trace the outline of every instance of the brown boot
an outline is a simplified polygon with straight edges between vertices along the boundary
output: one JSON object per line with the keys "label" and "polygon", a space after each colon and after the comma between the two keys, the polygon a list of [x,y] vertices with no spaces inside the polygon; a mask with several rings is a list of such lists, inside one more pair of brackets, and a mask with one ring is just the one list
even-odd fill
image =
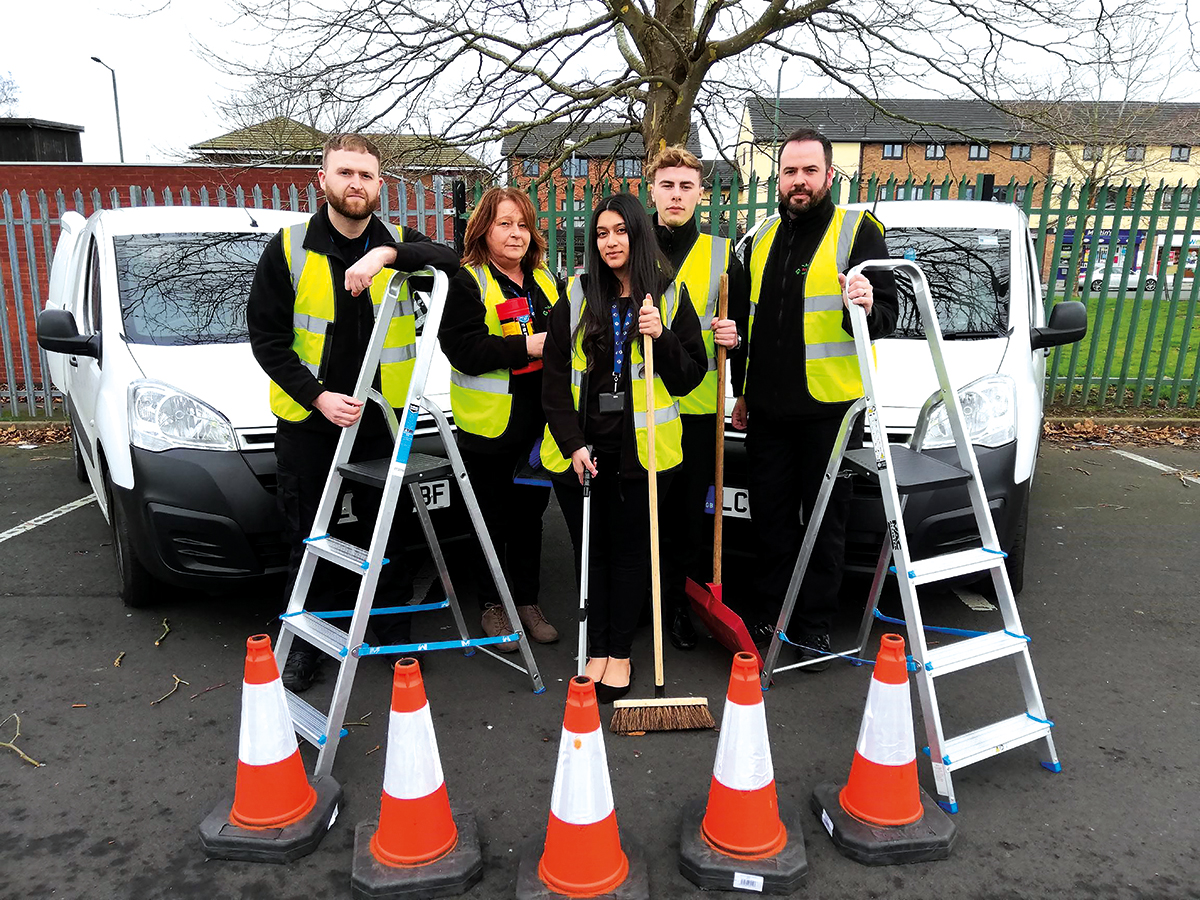
{"label": "brown boot", "polygon": [[546,619],[537,604],[517,606],[516,608],[518,615],[527,635],[534,641],[540,643],[551,643],[559,640],[559,633]]}
{"label": "brown boot", "polygon": [[[514,630],[503,607],[499,605],[494,605],[484,608],[481,621],[485,637],[496,637],[514,634]],[[514,641],[492,645],[497,652],[516,652],[518,648],[518,642]]]}

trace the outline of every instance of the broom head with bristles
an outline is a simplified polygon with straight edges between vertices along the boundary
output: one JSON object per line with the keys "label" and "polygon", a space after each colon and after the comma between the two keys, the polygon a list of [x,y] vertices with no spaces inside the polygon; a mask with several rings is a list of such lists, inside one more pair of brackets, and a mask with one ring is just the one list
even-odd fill
{"label": "broom head with bristles", "polygon": [[702,729],[715,729],[716,724],[708,708],[707,697],[663,698],[643,700],[619,700],[614,703],[614,712],[609,728],[612,733],[627,735],[655,731],[672,731]]}

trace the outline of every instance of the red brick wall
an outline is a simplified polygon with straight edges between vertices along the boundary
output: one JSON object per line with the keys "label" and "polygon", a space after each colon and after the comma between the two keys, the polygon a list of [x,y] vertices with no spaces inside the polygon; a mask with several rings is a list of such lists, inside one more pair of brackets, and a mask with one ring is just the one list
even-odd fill
{"label": "red brick wall", "polygon": [[[219,192],[224,189],[228,204],[235,203],[235,190],[242,187],[246,205],[257,205],[252,192],[256,185],[262,188],[262,206],[273,207],[272,185],[279,185],[281,206],[290,207],[288,185],[296,184],[301,211],[307,211],[306,187],[315,181],[314,167],[226,167],[195,165],[115,165],[0,163],[0,201],[7,194],[13,225],[0,207],[0,275],[9,342],[13,353],[12,373],[0,353],[0,385],[41,385],[43,377],[35,335],[36,311],[45,305],[53,247],[57,241],[60,210],[56,191],[63,192],[63,209],[90,215],[98,209],[113,208],[113,190],[121,207],[133,205],[132,197],[140,193],[140,205],[147,205],[151,191],[155,205],[164,205],[164,192],[169,190],[174,204],[181,206],[184,188],[190,192],[191,205],[201,205],[200,189],[207,188],[209,205],[219,205]],[[433,238],[438,234],[431,174],[407,180],[407,223]],[[28,372],[22,360],[18,338],[22,315],[30,353]],[[425,221],[417,223],[410,213],[418,208],[418,190],[424,194]],[[390,216],[395,219],[399,185],[390,179]],[[451,216],[442,221],[446,241],[454,237]],[[21,196],[25,193],[32,221],[23,218]],[[444,184],[443,203],[452,202],[449,178]],[[93,192],[100,191],[100,205],[96,205]],[[75,192],[80,191],[78,210]]]}
{"label": "red brick wall", "polygon": [[[925,143],[904,143],[902,159],[882,159],[883,143],[864,143],[861,148],[860,170],[865,176],[876,175],[882,183],[892,175],[901,183],[911,175],[915,182],[923,183],[928,175],[936,186],[948,176],[957,184],[965,175],[973,186],[980,174],[994,174],[996,187],[1008,184],[1011,177],[1019,184],[1024,184],[1031,178],[1044,181],[1050,171],[1052,148],[1048,145],[1032,145],[1030,160],[1011,160],[1011,144],[990,144],[988,160],[969,159],[969,144],[945,144],[945,159],[929,160],[925,158],[926,147]],[[947,199],[952,199],[958,195],[955,187]]]}

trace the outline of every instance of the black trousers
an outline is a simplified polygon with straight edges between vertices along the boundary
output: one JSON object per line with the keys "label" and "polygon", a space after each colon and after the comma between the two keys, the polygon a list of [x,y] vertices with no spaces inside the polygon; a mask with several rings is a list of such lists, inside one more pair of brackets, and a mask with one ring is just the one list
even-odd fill
{"label": "black trousers", "polygon": [[709,488],[714,485],[715,467],[716,415],[681,415],[683,462],[675,471],[668,490],[663,500],[662,521],[669,524],[661,533],[664,611],[664,617],[670,617],[676,608],[688,606],[684,583],[689,576],[703,586],[712,579],[711,561],[713,534],[713,517],[704,510]]}
{"label": "black trousers", "polygon": [[[285,602],[289,599],[304,553],[303,541],[310,535],[339,437],[285,426],[278,428],[275,446],[277,462],[277,501],[285,519],[286,538],[291,548]],[[345,483],[331,521],[330,534],[361,548],[368,548],[381,498],[380,492],[369,486]],[[413,598],[412,578],[405,554],[402,520],[410,518],[399,511],[385,550],[389,562],[382,568],[373,605],[377,608],[403,605]],[[360,583],[359,577],[325,560],[317,560],[305,608],[317,611],[353,608]],[[382,644],[408,643],[411,633],[411,614],[372,615],[371,629]],[[356,441],[352,459],[357,461],[387,457],[391,451],[391,441],[385,434],[365,434]],[[341,521],[346,494],[352,494],[349,511],[357,521]],[[407,494],[401,495],[400,506],[407,511]]]}
{"label": "black trousers", "polygon": [[[809,419],[776,419],[752,410],[746,442],[749,471],[750,509],[757,553],[755,580],[757,609],[752,611],[764,621],[775,624],[797,559],[804,534],[800,514],[803,507],[806,522],[816,502],[830,454],[840,428],[841,418]],[[788,629],[797,633],[828,633],[835,617],[844,566],[845,537],[852,487],[849,479],[837,477]],[[850,436],[847,450],[862,447],[863,430],[861,416]]]}
{"label": "black trousers", "polygon": [[[588,630],[589,656],[629,659],[634,635],[645,600],[650,561],[648,483],[642,478],[624,479],[617,472],[618,454],[600,458],[600,475],[592,482],[590,510],[590,537],[588,603]],[[556,480],[554,490],[572,539],[578,584],[581,558],[583,507],[582,487]],[[664,473],[658,477],[660,496],[666,493],[673,473]]]}
{"label": "black trousers", "polygon": [[[514,473],[528,457],[528,451],[520,450],[495,453],[482,453],[465,449],[460,445],[459,449],[488,530],[516,606],[536,604],[539,598],[543,518],[551,492],[549,487],[513,484]],[[500,598],[481,550],[473,555],[480,608],[500,603]]]}

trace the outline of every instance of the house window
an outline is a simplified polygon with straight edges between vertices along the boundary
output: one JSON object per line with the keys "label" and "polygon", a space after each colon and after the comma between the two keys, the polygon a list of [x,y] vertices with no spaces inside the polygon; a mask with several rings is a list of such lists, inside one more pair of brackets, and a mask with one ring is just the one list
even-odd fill
{"label": "house window", "polygon": [[617,159],[614,164],[614,168],[615,176],[621,178],[640,178],[642,175],[642,159]]}
{"label": "house window", "polygon": [[581,178],[587,176],[587,160],[573,157],[564,161],[561,170],[564,177],[573,178]]}
{"label": "house window", "polygon": [[976,144],[972,144],[969,148],[969,159],[974,160],[989,160],[990,152],[988,145]]}
{"label": "house window", "polygon": [[1031,145],[1023,145],[1015,144],[1011,146],[1010,158],[1013,160],[1031,160]]}
{"label": "house window", "polygon": [[882,159],[903,159],[903,144],[894,144],[883,144]]}
{"label": "house window", "polygon": [[943,190],[941,186],[935,186],[931,188],[931,199],[936,200],[941,200],[943,197]]}
{"label": "house window", "polygon": [[945,145],[941,144],[927,144],[925,147],[925,158],[929,160],[945,158]]}
{"label": "house window", "polygon": [[1088,145],[1084,147],[1083,154],[1083,158],[1085,161],[1089,161],[1102,159],[1103,153],[1103,148],[1098,145]]}
{"label": "house window", "polygon": [[1190,146],[1184,145],[1176,145],[1171,147],[1170,152],[1170,161],[1179,162],[1188,162],[1190,158]]}
{"label": "house window", "polygon": [[540,165],[538,160],[525,158],[521,163],[522,175],[532,177],[539,175],[539,169]]}
{"label": "house window", "polygon": [[1140,161],[1144,160],[1145,152],[1145,145],[1130,145],[1126,147],[1125,158],[1128,161]]}

